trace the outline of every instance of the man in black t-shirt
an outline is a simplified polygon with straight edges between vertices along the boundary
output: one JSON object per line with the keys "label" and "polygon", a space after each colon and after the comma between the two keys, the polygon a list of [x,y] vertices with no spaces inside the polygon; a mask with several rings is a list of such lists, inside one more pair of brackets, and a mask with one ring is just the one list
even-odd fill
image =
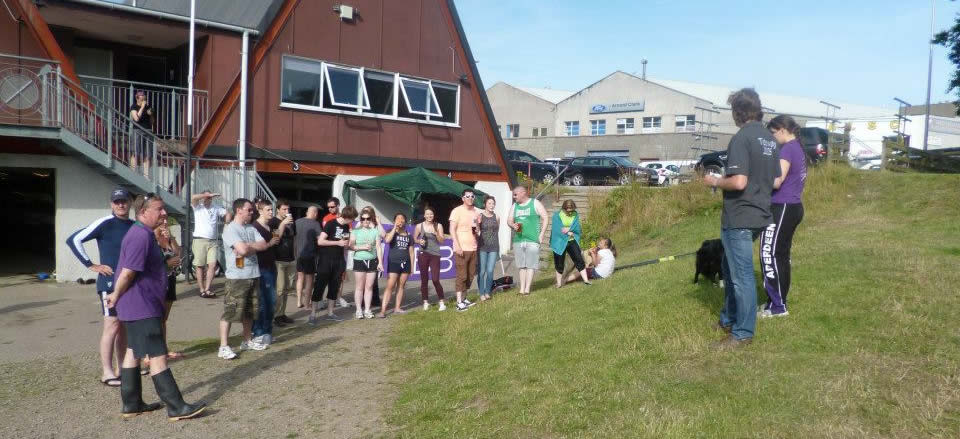
{"label": "man in black t-shirt", "polygon": [[296,230],[293,221],[293,216],[290,210],[290,203],[280,198],[277,202],[277,216],[268,222],[272,229],[279,230],[281,241],[275,249],[277,277],[276,290],[277,296],[274,323],[282,327],[295,321],[286,315],[286,303],[288,291],[294,289],[296,274],[296,262],[294,252]]}
{"label": "man in black t-shirt", "polygon": [[357,216],[357,210],[351,206],[345,206],[335,220],[329,221],[323,226],[323,230],[317,240],[319,251],[314,288],[312,295],[313,304],[308,322],[315,325],[317,312],[321,306],[324,291],[326,288],[327,315],[325,319],[339,321],[333,312],[336,300],[338,297],[342,278],[346,265],[345,252],[349,243],[350,225]]}
{"label": "man in black t-shirt", "polygon": [[702,179],[706,185],[723,190],[723,206],[721,222],[721,236],[724,248],[724,259],[722,264],[725,286],[725,297],[719,320],[715,327],[731,335],[714,346],[720,349],[736,348],[751,343],[755,332],[757,308],[756,289],[752,258],[753,242],[772,221],[770,210],[770,200],[774,179],[780,175],[779,156],[776,143],[771,134],[761,123],[763,114],[759,96],[753,89],[748,88],[732,93],[728,99],[735,122],[740,129],[730,140],[727,151],[728,157],[725,176],[707,175]]}
{"label": "man in black t-shirt", "polygon": [[130,166],[135,172],[137,167],[138,162],[142,163],[142,172],[145,177],[149,178],[150,161],[153,154],[152,129],[154,117],[154,112],[152,107],[149,103],[143,90],[136,91],[136,103],[130,107],[128,114],[133,124],[130,142]]}

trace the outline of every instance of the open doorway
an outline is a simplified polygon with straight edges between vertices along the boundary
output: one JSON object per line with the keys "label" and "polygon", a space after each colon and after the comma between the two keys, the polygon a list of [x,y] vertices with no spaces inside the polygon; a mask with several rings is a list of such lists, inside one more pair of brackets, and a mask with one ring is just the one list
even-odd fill
{"label": "open doorway", "polygon": [[0,192],[0,205],[5,206],[5,213],[0,220],[0,226],[4,230],[17,232],[8,234],[9,241],[5,244],[6,251],[0,253],[0,275],[35,274],[41,272],[52,273],[56,265],[55,250],[55,176],[53,169],[41,168],[14,168],[0,167],[0,186],[7,188]]}

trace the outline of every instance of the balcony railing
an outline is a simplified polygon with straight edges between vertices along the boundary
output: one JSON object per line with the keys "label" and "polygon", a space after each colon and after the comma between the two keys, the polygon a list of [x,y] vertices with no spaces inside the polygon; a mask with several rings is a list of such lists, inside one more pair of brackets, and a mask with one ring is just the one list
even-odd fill
{"label": "balcony railing", "polygon": [[[60,65],[55,61],[0,54],[0,124],[51,127],[59,127],[83,141],[76,143],[60,134],[64,142],[108,168],[123,166],[133,171],[133,179],[139,180],[138,173],[145,179],[134,183],[146,189],[163,191],[186,203],[185,185],[187,176],[186,167],[185,145],[175,139],[164,139],[134,124],[124,109],[119,111],[115,102],[106,102],[90,92],[88,88],[62,75]],[[272,200],[276,200],[257,175],[255,160],[223,160],[193,157],[190,176],[194,191],[209,190],[221,193],[228,200],[259,195]],[[81,143],[93,146],[93,150]]]}
{"label": "balcony railing", "polygon": [[[111,105],[117,111],[128,115],[135,102],[136,91],[144,91],[148,102],[153,108],[154,120],[152,128],[154,134],[162,139],[179,140],[187,138],[187,110],[188,92],[187,88],[83,75],[78,75],[85,90],[99,100]],[[193,96],[194,103],[193,126],[194,136],[197,136],[209,117],[208,91],[195,89]]]}

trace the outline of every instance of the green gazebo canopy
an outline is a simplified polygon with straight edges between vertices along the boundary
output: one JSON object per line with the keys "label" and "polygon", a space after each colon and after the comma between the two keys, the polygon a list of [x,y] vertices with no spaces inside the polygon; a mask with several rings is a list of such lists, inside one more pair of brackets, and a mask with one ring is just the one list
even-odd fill
{"label": "green gazebo canopy", "polygon": [[415,206],[420,200],[423,194],[439,194],[460,197],[464,189],[472,189],[476,196],[474,203],[476,207],[482,208],[484,198],[486,194],[471,187],[423,168],[418,167],[361,181],[349,180],[344,184],[342,196],[346,205],[351,205],[352,199],[351,188],[361,190],[382,190],[391,197],[411,207]]}

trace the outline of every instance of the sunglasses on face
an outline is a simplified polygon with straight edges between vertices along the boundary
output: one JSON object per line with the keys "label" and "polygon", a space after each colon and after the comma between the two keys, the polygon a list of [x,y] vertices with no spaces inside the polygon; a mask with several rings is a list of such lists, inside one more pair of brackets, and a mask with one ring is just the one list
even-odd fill
{"label": "sunglasses on face", "polygon": [[464,195],[463,198],[468,198],[472,199],[476,197],[473,195]]}

